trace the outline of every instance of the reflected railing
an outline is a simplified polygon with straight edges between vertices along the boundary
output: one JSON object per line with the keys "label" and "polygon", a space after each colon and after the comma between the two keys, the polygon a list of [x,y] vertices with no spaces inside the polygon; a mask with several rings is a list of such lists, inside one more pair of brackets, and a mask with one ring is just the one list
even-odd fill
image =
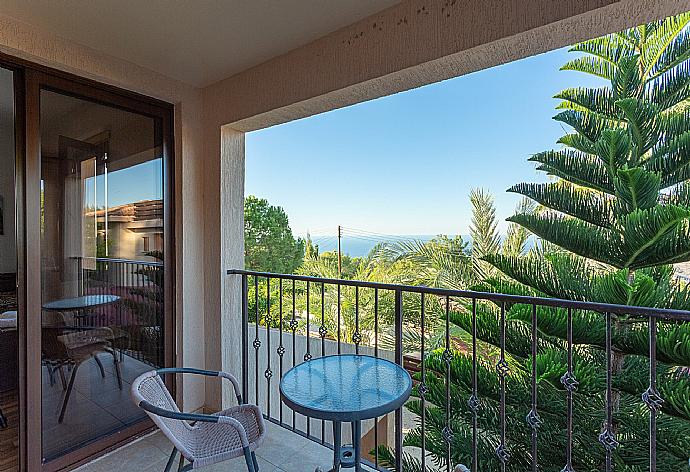
{"label": "reflected railing", "polygon": [[108,258],[96,258],[90,260],[80,259],[80,291],[82,295],[114,295],[120,298],[116,303],[93,307],[88,314],[89,324],[96,327],[111,327],[121,334],[116,339],[117,349],[138,360],[157,367],[164,366],[163,348],[164,298],[163,287],[164,267],[162,262]]}

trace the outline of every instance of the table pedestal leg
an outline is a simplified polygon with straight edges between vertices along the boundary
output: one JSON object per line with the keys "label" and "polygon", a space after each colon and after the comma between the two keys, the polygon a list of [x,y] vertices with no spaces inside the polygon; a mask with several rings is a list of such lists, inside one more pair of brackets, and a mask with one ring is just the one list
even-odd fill
{"label": "table pedestal leg", "polygon": [[361,460],[360,456],[361,442],[361,421],[356,421],[351,423],[352,425],[352,435],[354,451],[355,472],[361,472]]}
{"label": "table pedestal leg", "polygon": [[[342,446],[342,438],[341,429],[342,423],[334,420],[333,424],[334,452],[333,467],[328,472],[340,472],[342,468],[354,468],[356,472],[361,472],[361,425],[360,421],[351,422],[352,434],[352,446]],[[323,470],[317,467],[316,472],[320,472]]]}
{"label": "table pedestal leg", "polygon": [[334,460],[332,472],[340,472],[341,452],[341,422],[335,420],[333,423],[334,451]]}

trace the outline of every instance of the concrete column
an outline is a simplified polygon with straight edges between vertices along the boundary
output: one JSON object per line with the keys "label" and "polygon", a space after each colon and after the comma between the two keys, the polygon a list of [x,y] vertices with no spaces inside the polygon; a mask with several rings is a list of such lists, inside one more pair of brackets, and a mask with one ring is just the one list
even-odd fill
{"label": "concrete column", "polygon": [[[220,307],[221,327],[220,351],[223,370],[230,372],[240,379],[242,372],[241,344],[242,320],[242,307],[241,280],[236,276],[229,276],[224,273],[230,268],[244,268],[244,200],[245,168],[245,133],[226,126],[221,129],[221,222],[220,230],[221,238],[221,303]],[[230,387],[226,383],[222,398],[224,407],[236,401]]]}
{"label": "concrete column", "polygon": [[[241,374],[241,304],[240,281],[235,277],[227,276],[226,271],[231,268],[242,268],[244,264],[244,177],[245,168],[244,134],[229,127],[211,126],[206,129],[206,145],[204,173],[204,227],[205,239],[204,264],[205,268],[204,279],[205,304],[204,309],[206,368],[227,371],[240,378]],[[230,385],[226,384],[222,390],[217,379],[208,379],[206,385],[206,408],[218,409],[229,404],[233,398]]]}
{"label": "concrete column", "polygon": [[[175,213],[176,277],[176,362],[177,366],[201,367],[205,365],[204,335],[203,248],[204,235],[202,231],[204,222],[202,141],[201,128],[202,103],[199,95],[175,106],[175,147],[176,151],[175,168]],[[203,407],[205,402],[205,380],[197,376],[183,376],[177,386],[177,397],[185,411],[195,411]]]}

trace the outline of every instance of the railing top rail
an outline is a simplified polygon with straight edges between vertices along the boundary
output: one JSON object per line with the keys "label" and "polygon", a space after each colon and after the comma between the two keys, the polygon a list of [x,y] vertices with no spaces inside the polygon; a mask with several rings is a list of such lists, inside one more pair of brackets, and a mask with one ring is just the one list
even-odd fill
{"label": "railing top rail", "polygon": [[322,284],[339,285],[416,293],[422,293],[443,296],[535,305],[559,308],[570,308],[576,310],[584,310],[620,314],[690,321],[690,311],[682,310],[634,306],[583,301],[504,294],[499,293],[437,288],[425,286],[415,286],[363,281],[342,279],[326,278],[289,274],[281,274],[240,269],[228,269],[227,275],[243,275],[279,279],[301,281]]}

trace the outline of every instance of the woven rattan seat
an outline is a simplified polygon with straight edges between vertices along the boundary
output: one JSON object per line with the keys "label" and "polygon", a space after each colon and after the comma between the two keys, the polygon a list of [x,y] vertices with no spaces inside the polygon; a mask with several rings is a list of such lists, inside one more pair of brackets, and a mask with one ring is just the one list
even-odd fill
{"label": "woven rattan seat", "polygon": [[[249,472],[258,472],[258,465],[254,452],[263,442],[265,435],[265,426],[260,409],[254,405],[241,404],[241,398],[237,382],[232,375],[223,372],[201,371],[190,369],[165,369],[157,371],[150,371],[139,376],[132,385],[132,395],[136,404],[144,409],[148,415],[173,444],[174,448],[165,470],[169,471],[178,451],[190,463],[180,470],[192,470],[239,457],[245,458]],[[192,373],[216,376],[230,380],[233,385],[240,404],[211,415],[189,414],[180,411],[166,387],[162,377],[163,373]]]}

